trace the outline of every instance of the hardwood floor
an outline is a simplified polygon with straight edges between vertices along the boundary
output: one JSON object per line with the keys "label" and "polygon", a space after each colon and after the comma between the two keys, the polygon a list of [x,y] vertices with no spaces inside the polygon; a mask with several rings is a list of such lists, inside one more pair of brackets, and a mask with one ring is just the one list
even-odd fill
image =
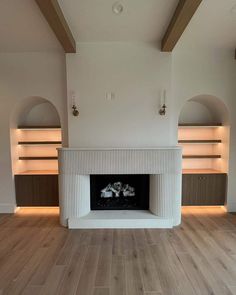
{"label": "hardwood floor", "polygon": [[59,225],[57,209],[22,209],[15,215],[0,215],[0,294],[49,295],[57,294],[102,295],[222,295],[236,294],[236,215],[225,213],[222,208],[198,207],[183,207],[182,225],[172,230],[145,229],[135,230],[68,230]]}

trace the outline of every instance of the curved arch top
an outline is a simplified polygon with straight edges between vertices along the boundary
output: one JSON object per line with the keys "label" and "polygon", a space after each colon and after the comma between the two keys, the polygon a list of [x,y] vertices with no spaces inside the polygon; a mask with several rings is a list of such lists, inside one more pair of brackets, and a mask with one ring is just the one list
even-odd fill
{"label": "curved arch top", "polygon": [[209,95],[198,95],[187,100],[181,109],[179,116],[179,123],[213,123],[213,122],[217,123],[221,123],[225,125],[229,125],[230,120],[229,111],[225,103],[219,98],[215,96]]}
{"label": "curved arch top", "polygon": [[37,125],[41,126],[48,125],[60,125],[60,120],[59,113],[54,104],[49,100],[45,98],[34,96],[23,99],[17,103],[14,108],[11,114],[10,119],[10,126],[23,125]]}

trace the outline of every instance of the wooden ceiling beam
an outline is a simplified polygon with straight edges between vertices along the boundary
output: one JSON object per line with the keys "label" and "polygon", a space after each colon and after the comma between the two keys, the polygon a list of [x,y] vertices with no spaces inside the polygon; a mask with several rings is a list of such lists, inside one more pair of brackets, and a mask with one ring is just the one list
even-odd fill
{"label": "wooden ceiling beam", "polygon": [[35,0],[41,11],[51,28],[55,34],[58,40],[61,44],[64,49],[65,53],[75,53],[76,51],[76,43],[74,39],[70,29],[68,25],[61,9],[57,1],[58,0]]}
{"label": "wooden ceiling beam", "polygon": [[172,18],[165,34],[162,40],[161,50],[164,52],[171,52],[174,48],[183,33],[194,14],[198,8],[202,1],[203,0],[179,0],[179,2]]}

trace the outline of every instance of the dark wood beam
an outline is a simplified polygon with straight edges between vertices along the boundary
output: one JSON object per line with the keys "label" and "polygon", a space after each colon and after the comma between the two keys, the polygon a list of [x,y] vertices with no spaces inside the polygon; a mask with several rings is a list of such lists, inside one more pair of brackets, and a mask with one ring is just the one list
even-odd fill
{"label": "dark wood beam", "polygon": [[71,32],[69,27],[66,21],[62,11],[57,1],[58,0],[35,0],[51,28],[54,32],[57,38],[61,44],[64,49],[65,53],[75,53],[76,51],[76,43]]}
{"label": "dark wood beam", "polygon": [[184,31],[202,1],[203,0],[179,0],[178,6],[177,7],[172,18],[165,34],[162,40],[162,43],[161,50],[165,52],[171,52],[174,48]]}

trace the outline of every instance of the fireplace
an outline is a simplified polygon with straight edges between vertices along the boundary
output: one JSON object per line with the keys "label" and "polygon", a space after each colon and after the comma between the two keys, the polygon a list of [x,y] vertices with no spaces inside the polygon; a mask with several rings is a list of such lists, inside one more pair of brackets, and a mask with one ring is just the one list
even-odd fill
{"label": "fireplace", "polygon": [[[60,206],[60,220],[62,225],[72,228],[171,228],[181,223],[181,199],[182,153],[180,147],[160,147],[158,148],[105,148],[101,149],[97,148],[86,149],[80,148],[65,148],[59,149],[59,172]],[[118,187],[122,192],[126,190],[126,197],[133,198],[132,194],[135,190],[135,196],[138,199],[128,204],[128,209],[136,207],[137,210],[126,210],[123,203],[121,208],[120,204],[111,204],[102,207],[95,204],[93,196],[91,200],[91,189],[97,191],[96,198],[101,197],[101,193],[104,193],[103,199],[107,199],[112,198],[109,183],[113,184],[118,182],[122,182],[122,186],[118,183]],[[147,185],[145,189],[137,187],[135,183],[142,183],[138,177],[140,175],[149,178],[150,181],[146,180]],[[107,176],[109,177],[105,182],[96,189],[96,182],[100,183],[99,175],[103,178]],[[136,180],[134,184],[130,179],[134,176]],[[90,184],[93,182],[95,175],[95,186]],[[110,178],[114,175],[116,176],[114,180]],[[145,207],[147,210],[138,210]],[[146,193],[149,187],[149,194]],[[100,209],[102,210],[94,210],[94,208]]]}
{"label": "fireplace", "polygon": [[149,175],[136,174],[138,175],[90,175],[90,186],[91,210],[149,210]]}

